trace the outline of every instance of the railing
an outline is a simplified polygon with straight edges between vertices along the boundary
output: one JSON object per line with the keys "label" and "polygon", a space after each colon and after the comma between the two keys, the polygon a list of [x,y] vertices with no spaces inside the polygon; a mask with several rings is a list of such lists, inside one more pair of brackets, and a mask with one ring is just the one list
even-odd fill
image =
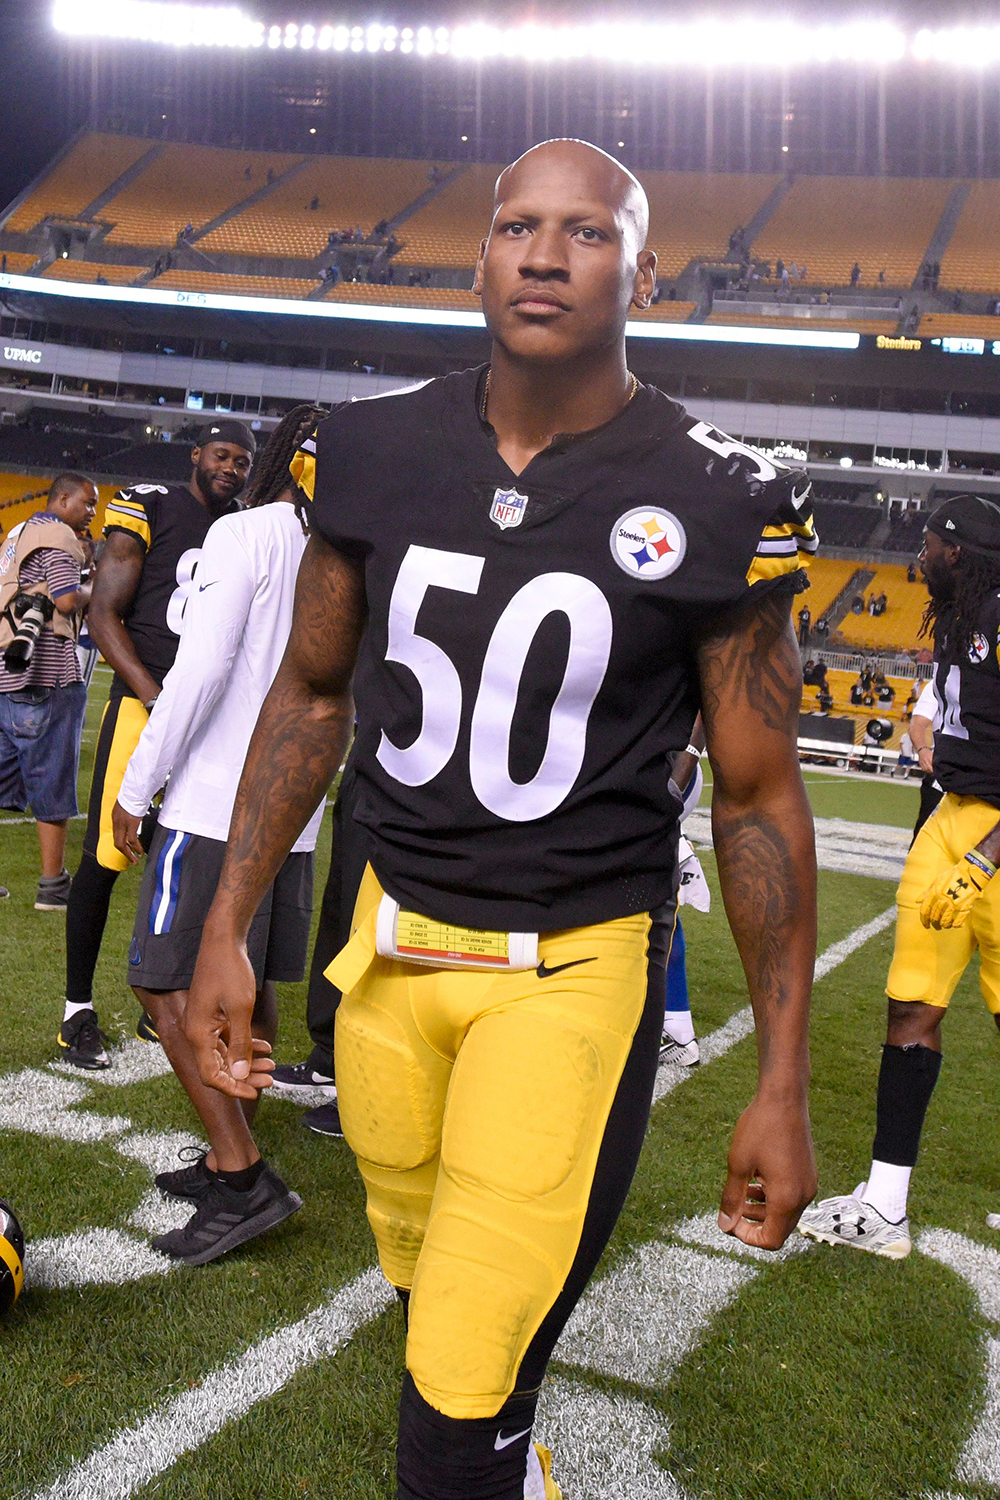
{"label": "railing", "polygon": [[887,770],[892,777],[899,771],[904,778],[920,774],[917,762],[900,765],[900,750],[873,746],[841,744],[835,741],[798,738],[799,757],[807,761],[820,760],[833,763],[839,768],[860,770],[873,768],[875,774],[881,775]]}
{"label": "railing", "polygon": [[860,650],[852,653],[830,651],[823,649],[802,648],[800,652],[804,660],[821,660],[831,669],[857,673],[865,666],[874,672],[879,671],[887,677],[912,678],[921,681],[928,680],[934,673],[934,662],[918,663],[905,656],[877,655],[869,651]]}

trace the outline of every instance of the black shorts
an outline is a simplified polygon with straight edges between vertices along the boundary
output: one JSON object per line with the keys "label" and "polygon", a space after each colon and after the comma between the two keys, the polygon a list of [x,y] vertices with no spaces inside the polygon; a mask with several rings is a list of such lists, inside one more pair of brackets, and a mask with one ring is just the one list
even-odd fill
{"label": "black shorts", "polygon": [[[187,990],[192,980],[204,922],[215,893],[226,847],[225,842],[160,826],[155,831],[144,872],[129,957],[128,982],[153,991]],[[264,981],[297,982],[304,977],[313,899],[313,853],[289,854],[251,923],[247,946],[259,989]]]}

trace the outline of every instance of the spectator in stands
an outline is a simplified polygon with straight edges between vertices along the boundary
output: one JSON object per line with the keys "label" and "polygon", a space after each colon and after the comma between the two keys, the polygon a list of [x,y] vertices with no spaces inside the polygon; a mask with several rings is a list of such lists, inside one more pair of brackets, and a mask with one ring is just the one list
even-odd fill
{"label": "spectator in stands", "polygon": [[814,675],[816,664],[814,660],[810,658],[803,664],[803,682],[804,686],[817,686]]}
{"label": "spectator in stands", "polygon": [[887,609],[887,594],[883,591],[879,596],[877,613],[879,617],[885,614]]}
{"label": "spectator in stands", "polygon": [[886,279],[886,270],[883,266],[878,273],[877,281],[879,285],[885,285]]}
{"label": "spectator in stands", "polygon": [[95,283],[97,285],[104,286],[108,285],[106,278],[100,273],[96,274]]}
{"label": "spectator in stands", "polygon": [[7,268],[7,254],[4,252],[0,258],[0,274],[6,274]]}
{"label": "spectator in stands", "polygon": [[783,266],[780,275],[781,291],[787,295],[789,290],[789,285],[790,275],[788,266]]}
{"label": "spectator in stands", "polygon": [[918,694],[915,682],[911,689],[903,709],[904,718],[908,720],[911,718],[918,700]]}
{"label": "spectator in stands", "polygon": [[867,609],[870,617],[875,617],[877,610],[877,596],[873,591],[868,598]]}
{"label": "spectator in stands", "polygon": [[911,561],[907,567],[907,583],[913,583],[917,582],[917,569],[915,561]]}
{"label": "spectator in stands", "polygon": [[828,687],[824,685],[820,690],[817,696],[818,712],[825,714],[833,710],[834,704],[833,697]]}
{"label": "spectator in stands", "polygon": [[811,614],[807,606],[804,604],[798,613],[798,636],[800,648],[804,648],[808,645],[809,639],[811,620]]}
{"label": "spectator in stands", "polygon": [[307,205],[308,211],[318,211],[320,205],[320,201],[318,195],[314,195],[314,196]]}
{"label": "spectator in stands", "polygon": [[819,620],[816,627],[816,634],[820,648],[825,648],[830,634],[830,626],[827,618],[824,614]]}
{"label": "spectator in stands", "polygon": [[862,272],[859,264],[856,260],[850,272],[850,285],[852,289],[856,289],[860,284]]}
{"label": "spectator in stands", "polygon": [[25,670],[9,670],[0,656],[0,807],[20,811],[30,810],[35,819],[41,854],[41,873],[35,903],[36,911],[65,911],[71,881],[64,862],[68,819],[78,815],[76,785],[87,694],[76,650],[80,624],[90,596],[90,585],[81,583],[86,554],[78,534],[90,528],[99,496],[92,479],[76,472],[59,474],[50,487],[46,510],[36,513],[21,527],[15,542],[8,541],[0,560],[0,650],[10,646],[21,613],[13,608],[15,599],[27,593],[45,600],[47,617]]}
{"label": "spectator in stands", "polygon": [[864,695],[864,688],[860,677],[851,687],[850,692],[850,702],[852,706],[861,706]]}
{"label": "spectator in stands", "polygon": [[859,677],[862,685],[863,691],[867,692],[871,691],[873,684],[873,672],[870,665],[865,664],[860,671]]}
{"label": "spectator in stands", "polygon": [[373,232],[373,236],[381,238],[387,234],[388,230],[388,221],[383,218],[374,225]]}
{"label": "spectator in stands", "polygon": [[874,708],[876,700],[874,694],[870,689],[862,694],[862,705],[867,708]]}
{"label": "spectator in stands", "polygon": [[775,276],[777,280],[781,281],[785,268],[785,264],[781,256],[779,256],[775,265]]}
{"label": "spectator in stands", "polygon": [[892,707],[895,699],[895,690],[892,685],[887,680],[883,679],[878,689],[878,701],[880,705]]}
{"label": "spectator in stands", "polygon": [[250,165],[247,165],[244,172],[244,178],[246,181],[250,181],[252,177],[252,169]]}
{"label": "spectator in stands", "polygon": [[857,594],[852,598],[851,609],[852,614],[857,616],[863,614],[865,607],[865,602],[862,595]]}

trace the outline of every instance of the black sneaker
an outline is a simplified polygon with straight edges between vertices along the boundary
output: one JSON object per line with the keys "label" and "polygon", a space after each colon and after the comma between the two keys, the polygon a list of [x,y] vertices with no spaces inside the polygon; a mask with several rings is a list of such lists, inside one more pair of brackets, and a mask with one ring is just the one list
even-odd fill
{"label": "black sneaker", "polygon": [[99,1030],[97,1014],[92,1008],[76,1012],[69,1020],[64,1020],[57,1035],[57,1041],[62,1051],[62,1059],[79,1068],[90,1070],[101,1070],[110,1067],[110,1059],[106,1050],[108,1038]]}
{"label": "black sneaker", "polygon": [[277,1064],[273,1070],[271,1087],[279,1092],[286,1091],[293,1093],[302,1090],[311,1090],[322,1089],[332,1098],[336,1098],[336,1086],[333,1078],[316,1071],[308,1060],[298,1064]]}
{"label": "black sneaker", "polygon": [[65,868],[58,877],[44,877],[39,880],[34,908],[39,911],[66,911],[71,884],[71,876]]}
{"label": "black sneaker", "polygon": [[159,1043],[159,1037],[154,1022],[147,1012],[143,1010],[136,1025],[136,1038],[145,1041]]}
{"label": "black sneaker", "polygon": [[270,1168],[266,1167],[250,1191],[237,1192],[217,1178],[200,1202],[196,1212],[183,1227],[152,1239],[152,1248],[163,1254],[191,1265],[203,1265],[223,1255],[279,1224],[302,1206],[302,1199],[289,1189]]}
{"label": "black sneaker", "polygon": [[302,1124],[307,1128],[320,1135],[342,1138],[343,1134],[337,1102],[332,1102],[309,1110],[302,1116]]}
{"label": "black sneaker", "polygon": [[188,1166],[176,1170],[163,1172],[154,1176],[154,1184],[165,1196],[197,1202],[204,1198],[216,1180],[216,1175],[206,1166],[207,1148],[188,1145],[177,1152],[180,1160],[190,1162]]}
{"label": "black sneaker", "polygon": [[0,885],[0,900],[4,899],[8,899],[10,894],[9,889],[4,886]]}

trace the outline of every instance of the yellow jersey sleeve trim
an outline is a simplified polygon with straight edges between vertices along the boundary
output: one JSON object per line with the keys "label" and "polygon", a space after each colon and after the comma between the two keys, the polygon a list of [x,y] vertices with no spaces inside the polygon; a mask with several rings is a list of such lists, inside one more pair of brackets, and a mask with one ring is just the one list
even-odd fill
{"label": "yellow jersey sleeve trim", "polygon": [[811,558],[808,554],[802,555],[795,554],[789,555],[755,556],[746,576],[748,585],[752,586],[760,581],[769,581],[782,576],[793,575],[810,564]]}
{"label": "yellow jersey sleeve trim", "polygon": [[147,550],[151,541],[151,530],[145,513],[123,507],[111,501],[106,508],[104,531],[105,536],[110,530],[119,529],[125,530],[135,535],[142,543]]}
{"label": "yellow jersey sleeve trim", "polygon": [[291,477],[311,503],[315,499],[316,458],[314,441],[310,439],[295,454],[290,465]]}

